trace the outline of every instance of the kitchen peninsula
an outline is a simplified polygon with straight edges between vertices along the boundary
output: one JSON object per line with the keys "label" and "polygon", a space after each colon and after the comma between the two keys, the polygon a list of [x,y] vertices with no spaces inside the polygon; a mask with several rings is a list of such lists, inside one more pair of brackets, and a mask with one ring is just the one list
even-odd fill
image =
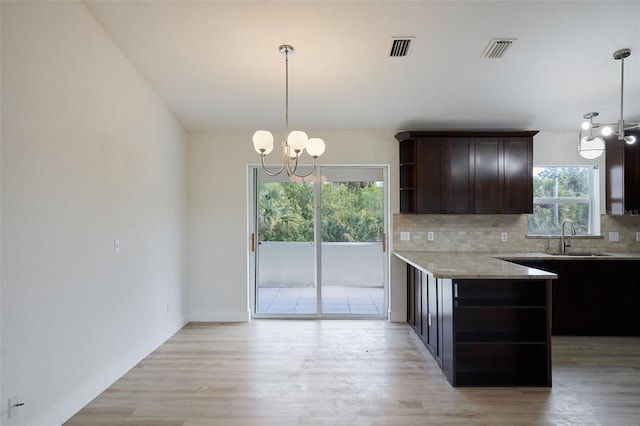
{"label": "kitchen peninsula", "polygon": [[408,321],[441,368],[449,382],[455,386],[551,386],[551,284],[557,274],[508,262],[478,252],[419,252],[402,251],[393,253],[407,264]]}

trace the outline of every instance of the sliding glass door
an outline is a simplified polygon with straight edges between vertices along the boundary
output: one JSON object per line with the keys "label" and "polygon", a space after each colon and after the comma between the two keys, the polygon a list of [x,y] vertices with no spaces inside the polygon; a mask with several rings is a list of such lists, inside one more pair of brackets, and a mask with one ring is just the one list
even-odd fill
{"label": "sliding glass door", "polygon": [[388,255],[386,251],[386,219],[385,166],[324,166],[318,168],[313,175],[303,179],[284,176],[270,177],[257,167],[251,170],[254,191],[253,200],[252,265],[255,280],[251,295],[254,317],[363,317],[386,318]]}
{"label": "sliding glass door", "polygon": [[256,294],[255,315],[316,315],[318,311],[316,272],[314,186],[312,182],[299,179],[290,179],[286,175],[273,177],[266,175],[261,169],[257,169],[256,199],[257,203],[256,256]]}

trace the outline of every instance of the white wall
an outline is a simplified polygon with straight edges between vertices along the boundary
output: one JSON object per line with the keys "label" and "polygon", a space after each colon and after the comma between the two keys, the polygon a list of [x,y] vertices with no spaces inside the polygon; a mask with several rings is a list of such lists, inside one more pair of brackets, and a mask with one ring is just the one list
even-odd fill
{"label": "white wall", "polygon": [[[204,321],[249,321],[247,256],[248,252],[247,215],[247,192],[248,164],[258,164],[259,158],[253,149],[251,141],[253,131],[193,131],[189,133],[189,283],[189,311],[191,320]],[[321,159],[322,164],[391,164],[390,187],[397,185],[397,160],[398,146],[392,131],[351,131],[347,132],[309,131],[310,135],[322,137],[328,147]],[[279,156],[274,153],[268,159],[277,163]],[[397,207],[397,191],[390,202]],[[391,299],[391,309],[395,300]]]}
{"label": "white wall", "polygon": [[[187,135],[180,124],[80,2],[1,2],[2,79],[1,238],[1,359],[2,425],[53,425],[61,423],[182,326],[186,317],[186,282]],[[8,421],[6,398],[18,393],[23,403],[18,416]],[[121,253],[114,255],[114,239],[121,240]]]}

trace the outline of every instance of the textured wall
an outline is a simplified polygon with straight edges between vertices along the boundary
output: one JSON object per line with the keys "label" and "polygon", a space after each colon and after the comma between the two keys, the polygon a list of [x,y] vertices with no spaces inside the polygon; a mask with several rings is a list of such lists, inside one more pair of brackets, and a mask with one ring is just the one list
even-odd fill
{"label": "textured wall", "polygon": [[[500,252],[558,252],[560,248],[560,237],[527,237],[527,215],[428,215],[394,214],[393,219],[393,246],[395,251],[477,251]],[[640,252],[640,242],[636,242],[636,232],[640,232],[640,216],[613,216],[601,215],[601,237],[572,237],[571,251],[639,252]],[[619,242],[609,242],[608,234],[616,230],[619,234]],[[410,241],[400,241],[400,232],[410,232]],[[508,236],[506,243],[501,241],[501,232],[507,232]],[[426,235],[430,231],[434,232],[434,240],[429,242]]]}

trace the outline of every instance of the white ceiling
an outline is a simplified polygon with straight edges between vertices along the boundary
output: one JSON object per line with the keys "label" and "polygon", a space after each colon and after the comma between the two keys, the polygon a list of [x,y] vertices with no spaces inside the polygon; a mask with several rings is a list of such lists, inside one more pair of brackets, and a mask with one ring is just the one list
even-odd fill
{"label": "white ceiling", "polygon": [[[289,57],[289,127],[310,130],[390,129],[394,130],[477,129],[577,130],[584,113],[598,110],[602,122],[616,122],[620,112],[620,61],[613,60],[613,52],[621,48],[631,48],[631,56],[625,60],[624,116],[626,121],[640,121],[640,1],[346,1],[90,1],[85,4],[139,71],[188,129],[280,129],[284,127],[285,57],[278,52],[279,44],[292,44],[296,51]],[[517,38],[501,59],[485,59],[480,56],[492,38]],[[387,57],[391,37],[416,37],[409,57]]]}

